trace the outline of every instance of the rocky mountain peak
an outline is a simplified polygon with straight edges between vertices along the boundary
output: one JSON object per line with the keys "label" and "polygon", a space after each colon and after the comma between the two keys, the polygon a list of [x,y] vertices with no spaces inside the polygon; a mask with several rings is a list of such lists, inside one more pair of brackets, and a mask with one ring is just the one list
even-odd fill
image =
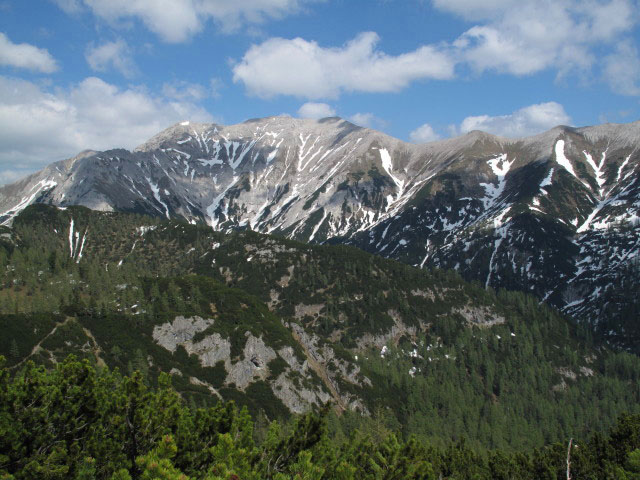
{"label": "rocky mountain peak", "polygon": [[222,127],[215,124],[199,123],[188,121],[184,121],[175,124],[162,131],[144,143],[135,148],[133,152],[148,152],[162,148],[163,145],[167,143],[174,143],[185,136],[195,132],[201,134],[207,131]]}
{"label": "rocky mountain peak", "polygon": [[133,151],[86,152],[67,162],[59,162],[22,181],[0,188],[0,217],[6,225],[26,206],[36,202],[64,206],[80,204],[94,209],[130,211],[206,224],[217,230],[249,229],[308,242],[338,242],[354,244],[368,251],[416,265],[451,268],[488,286],[526,290],[590,322],[601,317],[604,308],[624,304],[625,299],[607,300],[615,290],[617,271],[627,271],[638,254],[640,206],[639,152],[640,123],[579,128],[560,126],[530,138],[508,139],[477,131],[458,137],[416,146],[335,117],[316,120],[275,116],[229,126],[182,122],[163,131]]}

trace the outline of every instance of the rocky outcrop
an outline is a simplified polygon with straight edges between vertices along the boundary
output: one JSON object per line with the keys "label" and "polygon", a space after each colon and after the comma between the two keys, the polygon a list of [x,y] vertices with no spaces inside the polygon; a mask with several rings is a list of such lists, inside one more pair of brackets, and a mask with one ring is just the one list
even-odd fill
{"label": "rocky outcrop", "polygon": [[498,315],[488,307],[479,307],[465,306],[464,308],[458,309],[454,309],[453,312],[461,315],[466,320],[468,324],[475,326],[487,328],[497,325],[505,323],[505,318]]}
{"label": "rocky outcrop", "polygon": [[312,390],[300,385],[296,385],[290,377],[289,372],[282,372],[272,384],[272,388],[274,395],[282,401],[291,412],[299,414],[306,412],[311,405],[321,406],[329,402],[332,398],[330,394],[318,389]]}
{"label": "rocky outcrop", "polygon": [[228,372],[225,383],[229,385],[234,384],[238,389],[243,390],[253,382],[257,380],[266,380],[269,376],[269,370],[267,364],[276,358],[276,354],[274,350],[266,345],[261,338],[257,338],[246,331],[247,340],[243,352],[243,358],[232,365],[229,357],[225,363],[225,367]]}
{"label": "rocky outcrop", "polygon": [[321,311],[325,308],[325,304],[318,304],[308,305],[300,303],[295,306],[294,318],[299,319],[309,316],[317,319]]}
{"label": "rocky outcrop", "polygon": [[435,300],[435,295],[432,290],[428,290],[415,289],[411,291],[411,295],[430,299],[431,301]]}
{"label": "rocky outcrop", "polygon": [[331,393],[337,405],[343,410],[348,409],[368,414],[368,410],[357,396],[340,388],[340,381],[345,381],[359,387],[366,385],[371,386],[371,381],[366,377],[360,374],[360,369],[358,365],[337,357],[333,349],[327,344],[321,344],[319,337],[314,334],[308,334],[299,324],[294,323],[290,324],[294,337],[301,345],[307,356],[309,365],[322,380]]}
{"label": "rocky outcrop", "polygon": [[198,333],[204,330],[214,323],[214,319],[203,319],[197,316],[188,318],[181,316],[177,316],[172,323],[167,323],[154,327],[153,334],[153,338],[157,343],[171,352],[175,352],[178,345],[183,345],[191,343],[192,338]]}
{"label": "rocky outcrop", "polygon": [[[282,347],[278,352],[266,344],[262,338],[253,335],[247,331],[244,335],[246,339],[240,359],[231,359],[231,341],[216,332],[211,333],[195,343],[193,339],[196,335],[203,332],[215,324],[215,319],[204,319],[198,316],[190,317],[177,316],[173,321],[154,327],[153,338],[157,343],[171,352],[175,352],[178,346],[182,346],[188,354],[198,356],[202,367],[213,367],[222,361],[226,372],[225,385],[243,391],[254,382],[264,381],[269,384],[275,396],[293,413],[304,413],[314,406],[320,406],[332,400],[332,395],[328,393],[312,374],[308,360],[299,358],[291,346]],[[288,366],[274,378],[268,364],[280,356]],[[350,368],[336,361],[337,368],[351,381],[355,381],[359,368]],[[213,385],[195,377],[191,376],[188,381],[194,385],[204,386],[213,394],[222,398],[219,392]],[[180,370],[173,368],[170,373],[174,375],[184,376]]]}
{"label": "rocky outcrop", "polygon": [[172,322],[154,327],[153,336],[155,342],[174,353],[178,346],[183,346],[189,355],[193,354],[198,357],[203,367],[213,367],[219,362],[223,362],[227,371],[226,384],[234,384],[238,389],[243,390],[256,379],[266,379],[269,375],[267,364],[276,357],[275,351],[266,345],[262,339],[255,337],[248,332],[244,333],[247,338],[243,352],[243,358],[232,364],[231,353],[231,344],[229,339],[224,338],[217,332],[208,335],[198,342],[193,342],[194,336],[208,328],[216,322],[212,319],[203,319],[197,316],[189,318],[178,316]]}
{"label": "rocky outcrop", "polygon": [[214,323],[214,319],[203,319],[197,316],[188,318],[181,316],[177,316],[173,322],[154,327],[153,336],[154,340],[160,345],[172,352],[176,350],[179,345],[183,346],[189,355],[194,354],[200,359],[200,362],[203,367],[212,367],[221,361],[226,362],[230,360],[231,345],[229,340],[223,338],[217,332],[207,336],[198,342],[194,344],[193,339],[196,334],[205,330]]}
{"label": "rocky outcrop", "polygon": [[[415,337],[419,330],[413,326],[408,326],[403,322],[400,313],[394,310],[390,310],[386,313],[394,320],[394,325],[386,332],[378,334],[367,333],[356,340],[358,348],[362,350],[373,347],[380,349],[382,348],[390,342],[396,343],[403,336]],[[425,326],[424,325],[420,328],[424,330]]]}

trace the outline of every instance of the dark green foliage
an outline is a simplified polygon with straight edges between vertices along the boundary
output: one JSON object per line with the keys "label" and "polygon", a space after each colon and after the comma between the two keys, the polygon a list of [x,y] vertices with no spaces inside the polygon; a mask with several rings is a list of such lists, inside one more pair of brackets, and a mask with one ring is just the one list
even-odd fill
{"label": "dark green foliage", "polygon": [[9,351],[10,357],[14,359],[18,359],[20,358],[20,354],[18,346],[16,341],[14,337],[11,342]]}
{"label": "dark green foliage", "polygon": [[69,357],[50,371],[29,362],[13,378],[6,367],[0,367],[0,478],[19,480],[36,478],[109,480],[124,479],[279,480],[403,480],[468,479],[487,480],[566,479],[568,455],[570,476],[574,480],[601,479],[637,479],[640,472],[640,415],[622,415],[607,437],[597,433],[566,443],[558,443],[530,452],[511,453],[499,450],[483,453],[471,448],[464,439],[438,446],[412,438],[405,441],[388,432],[375,437],[357,431],[348,439],[328,436],[327,429],[328,412],[304,415],[287,424],[273,422],[257,442],[253,422],[246,409],[239,409],[232,403],[220,403],[207,408],[189,408],[172,387],[167,376],[161,376],[156,388],[148,388],[138,371],[126,378],[105,368],[97,372],[89,363]]}
{"label": "dark green foliage", "polygon": [[[62,322],[62,317],[50,314],[34,314],[0,315],[0,329],[3,333],[0,337],[0,352],[7,354],[8,362],[11,365],[20,361],[20,355],[26,356],[44,336],[51,332],[57,322]],[[15,352],[19,356],[14,356]]]}

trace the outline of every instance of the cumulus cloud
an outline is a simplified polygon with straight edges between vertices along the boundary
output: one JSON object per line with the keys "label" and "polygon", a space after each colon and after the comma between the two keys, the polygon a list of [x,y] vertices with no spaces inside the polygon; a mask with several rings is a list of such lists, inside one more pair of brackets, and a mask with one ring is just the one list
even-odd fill
{"label": "cumulus cloud", "polygon": [[433,0],[434,7],[460,16],[467,20],[482,22],[470,28],[454,42],[460,61],[468,63],[478,72],[492,70],[517,75],[527,75],[551,68],[557,69],[560,76],[573,70],[586,71],[596,64],[599,49],[604,45],[611,45],[632,29],[638,17],[633,6],[633,0],[568,0],[560,2],[553,0]]}
{"label": "cumulus cloud", "polygon": [[199,101],[214,95],[217,94],[213,86],[209,89],[197,83],[193,83],[185,81],[177,81],[170,83],[165,83],[162,90],[164,95],[169,98],[184,101]]}
{"label": "cumulus cloud", "polygon": [[85,5],[98,17],[112,23],[123,20],[138,19],[150,30],[168,42],[183,42],[202,28],[202,21],[197,12],[194,0],[184,0],[180,1],[170,0],[83,0]]}
{"label": "cumulus cloud", "polygon": [[386,126],[386,122],[376,116],[372,113],[360,113],[360,112],[352,115],[348,118],[351,122],[359,126],[370,128],[382,128]]}
{"label": "cumulus cloud", "polygon": [[495,116],[483,115],[466,117],[458,128],[451,133],[467,133],[473,130],[479,130],[501,136],[515,138],[523,137],[537,134],[557,126],[570,124],[571,120],[561,104],[554,102],[549,102],[527,106],[507,115]]}
{"label": "cumulus cloud", "polygon": [[124,40],[119,39],[113,42],[108,42],[98,46],[94,45],[90,45],[85,53],[85,57],[90,67],[95,71],[104,72],[113,69],[119,72],[125,77],[130,78],[136,74],[137,68],[133,60],[130,48]]}
{"label": "cumulus cloud", "polygon": [[604,75],[605,79],[610,85],[613,91],[625,95],[640,95],[640,57],[637,49],[630,41],[622,42],[616,48],[615,52],[605,58],[605,62]]}
{"label": "cumulus cloud", "polygon": [[[250,48],[233,70],[235,82],[243,83],[250,94],[265,98],[288,95],[315,100],[336,98],[346,92],[398,92],[416,80],[453,78],[456,66],[468,66],[478,74],[490,71],[519,76],[530,75],[547,70],[555,70],[559,78],[576,72],[583,78],[604,65],[606,78],[612,78],[612,72],[620,71],[624,64],[615,60],[625,55],[628,59],[635,46],[625,37],[630,35],[640,16],[634,8],[634,0],[568,0],[559,2],[555,0],[432,0],[435,7],[475,23],[452,42],[423,46],[413,51],[394,56],[386,54],[378,48],[379,38],[375,32],[362,33],[342,47],[326,47],[310,40],[299,38],[290,39],[272,38]],[[621,81],[609,81],[616,91],[633,91],[627,80],[633,73],[628,65]],[[603,62],[603,55],[617,47],[617,57],[611,55]],[[632,46],[622,53],[617,46],[625,42]]]}
{"label": "cumulus cloud", "polygon": [[172,100],[151,95],[143,89],[121,89],[95,77],[90,77],[66,90],[48,91],[33,83],[18,79],[0,76],[0,173],[0,182],[12,180],[18,175],[34,171],[53,161],[70,157],[85,149],[103,150],[118,147],[133,148],[168,126],[182,120],[211,121],[211,116],[205,111],[192,103]]}
{"label": "cumulus cloud", "polygon": [[371,113],[357,113],[348,118],[351,122],[360,126],[369,127],[371,126],[373,121],[376,117]]}
{"label": "cumulus cloud", "polygon": [[336,98],[343,92],[393,92],[401,90],[414,81],[425,79],[447,79],[453,76],[454,64],[447,54],[432,46],[423,46],[414,51],[396,56],[390,56],[376,49],[379,38],[375,32],[364,32],[340,48],[327,48],[301,38],[290,39],[272,38],[250,48],[239,63],[233,68],[234,82],[242,82],[251,94],[266,98],[278,95],[291,95],[310,99]]}
{"label": "cumulus cloud", "polygon": [[412,131],[409,135],[411,142],[416,143],[426,143],[437,140],[441,138],[433,129],[430,124],[426,123],[416,129]]}
{"label": "cumulus cloud", "polygon": [[257,24],[269,19],[280,18],[298,11],[307,3],[320,0],[243,0],[239,1],[219,0],[53,0],[66,12],[73,13],[79,10],[81,5],[89,9],[94,15],[112,24],[133,19],[139,20],[151,31],[167,42],[183,42],[201,30],[207,21],[213,20],[222,31],[234,31],[246,24]]}
{"label": "cumulus cloud", "polygon": [[329,105],[325,103],[319,103],[307,102],[300,107],[298,111],[298,116],[302,118],[318,119],[322,118],[335,116],[336,112],[334,108]]}
{"label": "cumulus cloud", "polygon": [[0,32],[0,65],[8,66],[46,73],[51,73],[59,69],[56,62],[46,49],[42,49],[26,43],[17,44],[12,42],[5,34]]}

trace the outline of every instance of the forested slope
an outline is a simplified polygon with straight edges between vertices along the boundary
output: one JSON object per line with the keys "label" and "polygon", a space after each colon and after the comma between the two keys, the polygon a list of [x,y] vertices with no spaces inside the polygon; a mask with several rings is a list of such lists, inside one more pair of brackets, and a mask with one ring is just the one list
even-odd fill
{"label": "forested slope", "polygon": [[177,390],[192,408],[230,399],[247,406],[260,423],[334,405],[328,421],[336,438],[348,437],[356,428],[380,436],[390,430],[405,438],[413,434],[437,446],[464,437],[476,448],[529,449],[608,428],[620,414],[640,412],[639,361],[635,355],[613,352],[594,344],[589,334],[530,296],[514,292],[486,290],[482,285],[464,282],[455,272],[422,270],[346,247],[311,246],[251,232],[219,233],[207,227],[128,214],[95,212],[74,206],[65,210],[40,205],[27,208],[1,236],[0,350],[15,373],[30,359],[51,368],[72,352],[101,368],[105,366],[129,373],[139,369],[147,385],[156,385],[161,372],[170,374]]}

